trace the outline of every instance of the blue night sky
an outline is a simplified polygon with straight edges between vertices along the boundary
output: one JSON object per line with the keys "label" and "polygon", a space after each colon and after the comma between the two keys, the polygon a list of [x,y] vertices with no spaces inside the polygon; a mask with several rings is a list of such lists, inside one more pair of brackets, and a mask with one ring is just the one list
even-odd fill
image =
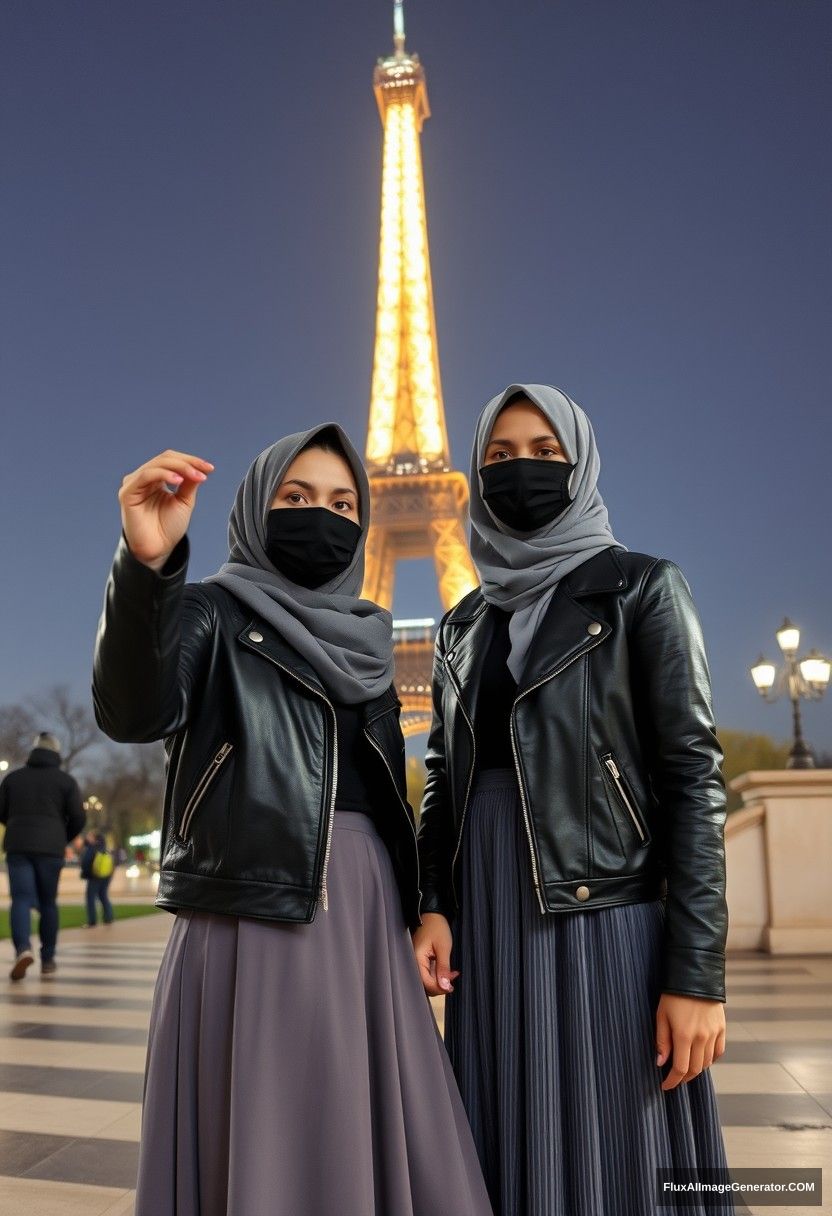
{"label": "blue night sky", "polygon": [[[601,486],[617,538],[631,548],[674,558],[689,577],[706,630],[719,725],[788,736],[788,708],[763,705],[746,672],[761,649],[775,655],[774,631],[785,613],[803,627],[805,646],[832,652],[829,484],[832,158],[828,136],[832,8],[827,0],[563,0],[549,3],[406,0],[407,44],[425,64],[433,116],[423,130],[423,151],[440,356],[454,465],[467,470],[473,419],[488,398],[515,379],[557,383],[583,405],[594,423],[602,457]],[[21,699],[60,680],[87,696],[95,625],[119,525],[117,493],[123,474],[169,445],[216,462],[193,521],[191,579],[203,578],[224,560],[227,516],[236,486],[252,457],[276,437],[320,420],[339,419],[363,449],[371,369],[379,211],[381,128],[371,87],[373,62],[392,47],[392,3],[294,0],[5,0],[0,15],[3,133],[0,517],[3,577],[0,703]],[[439,605],[429,565],[400,566],[396,615],[436,614]],[[832,748],[832,697],[806,710],[806,735],[818,748]]]}

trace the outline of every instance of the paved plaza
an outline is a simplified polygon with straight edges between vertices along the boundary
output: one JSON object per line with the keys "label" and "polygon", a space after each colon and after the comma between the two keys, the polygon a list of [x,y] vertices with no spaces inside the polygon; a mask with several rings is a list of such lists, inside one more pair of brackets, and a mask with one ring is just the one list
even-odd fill
{"label": "paved plaza", "polygon": [[[0,1026],[0,1216],[128,1216],[132,1213],[147,1023],[154,979],[172,917],[164,913],[88,930],[63,931],[59,944],[59,973],[42,980],[36,966],[23,983],[12,985],[4,976]],[[827,1166],[824,1208],[749,1207],[761,1216],[793,1216],[800,1211],[832,1211],[832,959],[816,957],[775,958],[745,953],[729,958],[729,1047],[714,1071],[730,1164],[737,1166]],[[4,964],[11,961],[11,944],[6,942]]]}

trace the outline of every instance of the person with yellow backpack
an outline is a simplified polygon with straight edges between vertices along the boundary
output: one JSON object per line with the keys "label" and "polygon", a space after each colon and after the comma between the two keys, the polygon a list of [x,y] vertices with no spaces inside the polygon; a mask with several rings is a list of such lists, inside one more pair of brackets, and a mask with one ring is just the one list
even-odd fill
{"label": "person with yellow backpack", "polygon": [[108,849],[104,835],[100,832],[91,831],[86,834],[84,847],[80,855],[81,876],[87,883],[86,902],[88,927],[95,927],[97,923],[97,902],[101,902],[104,924],[111,924],[114,918],[113,908],[108,893],[109,886],[115,866],[113,857]]}

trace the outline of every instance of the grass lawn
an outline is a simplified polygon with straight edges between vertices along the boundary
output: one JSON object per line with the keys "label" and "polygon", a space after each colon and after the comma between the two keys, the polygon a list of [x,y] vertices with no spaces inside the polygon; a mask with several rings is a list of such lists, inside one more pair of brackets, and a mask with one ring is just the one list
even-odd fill
{"label": "grass lawn", "polygon": [[[59,925],[60,929],[77,927],[86,923],[86,909],[81,905],[60,905],[59,910]],[[115,918],[118,919],[155,914],[159,914],[161,910],[152,904],[117,904],[113,904]],[[8,939],[10,935],[9,911],[7,907],[0,912],[0,939]],[[36,928],[35,922],[32,929]]]}

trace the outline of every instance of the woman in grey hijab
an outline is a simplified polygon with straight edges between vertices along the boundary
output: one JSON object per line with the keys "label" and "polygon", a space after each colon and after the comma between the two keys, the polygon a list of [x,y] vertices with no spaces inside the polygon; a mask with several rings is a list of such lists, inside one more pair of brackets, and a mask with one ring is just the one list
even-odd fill
{"label": "woman in grey hijab", "polygon": [[418,860],[393,672],[391,613],[360,597],[370,504],[368,479],[355,448],[337,424],[325,424],[283,438],[257,455],[239,486],[229,521],[229,559],[209,578],[186,584],[189,522],[199,487],[214,473],[211,463],[178,451],[163,452],[126,477],[120,490],[123,530],[110,576],[96,646],[93,689],[97,721],[120,742],[165,738],[167,759],[158,905],[175,913],[154,991],[148,1041],[135,1216],[365,1216],[372,1212],[409,1216],[489,1216],[491,1207],[451,1065],[421,985],[408,930],[419,924]]}
{"label": "woman in grey hijab", "polygon": [[[471,1123],[496,1216],[641,1216],[656,1209],[656,1170],[661,1167],[727,1168],[709,1065],[724,1052],[725,871],[722,832],[726,802],[703,640],[687,582],[675,563],[630,551],[614,536],[598,486],[600,462],[592,425],[583,410],[557,387],[538,384],[512,384],[488,402],[477,421],[470,472],[471,552],[482,583],[444,616],[437,633],[431,729],[419,835],[424,919],[413,940],[427,993],[446,994],[446,1043]],[[695,1213],[731,1213],[731,1200],[703,1198]]]}
{"label": "woman in grey hijab", "polygon": [[[478,418],[471,461],[471,550],[485,600],[511,613],[509,628],[511,643],[508,666],[518,681],[530,643],[560,580],[590,558],[610,546],[625,547],[613,536],[605,504],[597,487],[600,460],[592,427],[585,413],[560,390],[545,385],[527,386],[535,395],[538,413],[544,413],[538,430],[554,429],[554,438],[560,442],[559,450],[550,452],[553,437],[544,433],[530,449],[540,454],[537,460],[566,464],[570,471],[563,489],[562,510],[535,528],[518,529],[501,519],[483,497],[483,475],[488,477],[503,451],[492,438],[495,421],[519,391],[514,385],[490,401]],[[517,501],[513,518],[516,523],[537,523],[534,516],[527,520],[520,519],[521,503]]]}

